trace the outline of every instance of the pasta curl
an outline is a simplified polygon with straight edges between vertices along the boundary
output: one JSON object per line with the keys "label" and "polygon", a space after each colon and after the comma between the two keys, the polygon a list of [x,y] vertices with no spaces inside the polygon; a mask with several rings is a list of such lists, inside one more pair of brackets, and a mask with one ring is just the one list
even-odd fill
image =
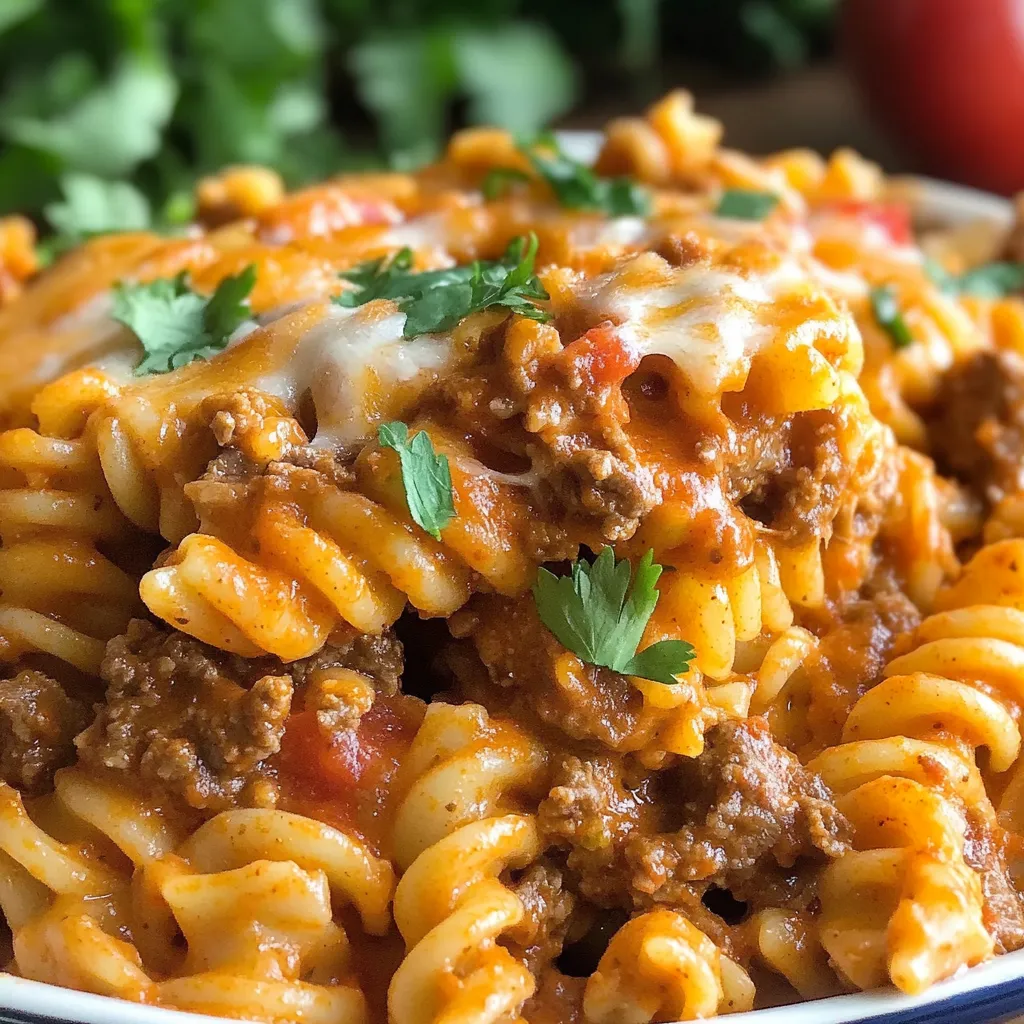
{"label": "pasta curl", "polygon": [[535,981],[529,971],[495,940],[523,918],[523,903],[497,879],[504,869],[526,867],[542,850],[533,816],[500,812],[532,792],[534,805],[541,795],[547,768],[543,750],[515,727],[490,719],[480,706],[430,705],[404,765],[406,791],[397,809],[394,830],[395,857],[406,868],[395,894],[395,918],[408,948],[407,955],[393,977],[389,991],[389,1015],[393,1024],[431,1024],[442,1021],[487,1024],[518,1019],[518,1010],[535,989]]}
{"label": "pasta curl", "polygon": [[137,586],[128,569],[132,569],[131,530],[109,493],[94,446],[85,439],[66,439],[22,427],[0,433],[0,588],[0,657],[10,661],[29,651],[39,651],[62,660],[87,673],[97,672],[106,640],[122,631],[138,606]]}
{"label": "pasta curl", "polygon": [[455,438],[429,427],[435,448],[449,456],[456,513],[438,542],[412,521],[405,499],[397,455],[374,447],[365,450],[355,464],[354,488],[337,487],[309,473],[285,471],[269,480],[261,500],[248,510],[252,528],[244,532],[226,528],[219,537],[203,533],[189,534],[165,563],[142,578],[140,594],[151,611],[202,641],[239,654],[272,653],[287,661],[311,655],[322,646],[331,630],[343,622],[363,632],[378,633],[398,619],[407,601],[424,616],[447,616],[466,602],[477,578],[502,593],[525,590],[533,566],[524,546],[528,512],[522,491],[484,469]]}
{"label": "pasta curl", "polygon": [[657,1020],[688,1020],[751,1009],[753,1005],[754,987],[746,972],[737,964],[721,953],[710,939],[678,913],[668,910],[657,910],[636,917],[614,935],[595,972],[587,981],[584,997],[584,1015],[588,1024],[611,1024],[624,1020],[645,1024]]}
{"label": "pasta curl", "polygon": [[352,980],[348,937],[334,916],[340,908],[354,903],[368,932],[380,934],[387,930],[394,879],[392,868],[349,835],[314,820],[276,810],[235,810],[216,815],[182,842],[182,828],[129,796],[72,768],[58,773],[54,801],[32,808],[39,820],[80,838],[61,843],[32,818],[13,789],[0,788],[0,906],[14,934],[15,968],[22,976],[131,1000],[268,1022],[300,1016],[324,1024],[366,1024],[368,1011],[362,993]]}

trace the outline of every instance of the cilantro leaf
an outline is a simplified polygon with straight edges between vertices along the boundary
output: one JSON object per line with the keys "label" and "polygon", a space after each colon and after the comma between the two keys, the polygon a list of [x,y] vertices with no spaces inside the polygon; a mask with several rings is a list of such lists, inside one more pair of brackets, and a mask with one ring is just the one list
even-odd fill
{"label": "cilantro leaf", "polygon": [[999,299],[1024,289],[1024,262],[994,261],[977,266],[958,276],[950,274],[941,264],[934,260],[926,260],[924,268],[935,284],[943,291],[950,295],[963,294],[990,299]]}
{"label": "cilantro leaf", "polygon": [[207,334],[215,339],[226,339],[251,315],[249,297],[256,283],[256,268],[254,264],[248,264],[239,274],[222,279],[206,304],[204,315],[204,327]]}
{"label": "cilantro leaf", "polygon": [[159,279],[147,284],[118,285],[115,290],[112,317],[133,331],[144,349],[144,357],[135,369],[135,374],[164,373],[184,366],[197,359],[209,358],[226,348],[231,334],[249,317],[248,297],[256,281],[256,266],[249,265],[237,275],[224,278],[209,298],[190,289],[185,271],[171,279]]}
{"label": "cilantro leaf", "polygon": [[485,198],[489,200],[497,199],[510,190],[513,185],[530,181],[529,175],[519,169],[507,167],[497,167],[488,171],[481,184],[481,190]]}
{"label": "cilantro leaf", "polygon": [[108,80],[83,96],[67,109],[48,117],[20,115],[7,118],[2,128],[8,138],[30,148],[40,150],[78,170],[106,177],[117,177],[131,172],[142,161],[155,155],[160,148],[162,133],[172,114],[178,92],[178,86],[170,69],[159,62],[126,57],[117,66]]}
{"label": "cilantro leaf", "polygon": [[409,442],[408,427],[403,422],[397,421],[380,425],[378,429],[378,440],[381,446],[395,450],[399,456],[403,484],[410,515],[417,524],[436,539],[440,540],[440,532],[455,515],[450,469],[447,456],[435,454],[429,435],[419,430]]}
{"label": "cilantro leaf", "polygon": [[150,205],[146,197],[127,181],[107,181],[88,174],[67,174],[60,179],[64,200],[48,204],[44,209],[45,217],[57,232],[40,243],[39,250],[45,263],[92,236],[111,232],[145,230],[151,226],[152,219]]}
{"label": "cilantro leaf", "polygon": [[510,243],[502,259],[497,261],[475,261],[472,265],[418,273],[411,270],[412,254],[406,247],[392,256],[365,262],[339,276],[355,286],[333,299],[341,306],[351,308],[379,298],[395,299],[407,317],[403,332],[406,338],[450,330],[469,314],[501,305],[520,315],[544,322],[549,316],[534,303],[549,297],[534,272],[538,240],[532,232],[527,238],[517,238]]}
{"label": "cilantro leaf", "polygon": [[647,189],[628,178],[601,178],[588,166],[572,159],[563,152],[552,136],[546,135],[529,146],[522,147],[522,152],[530,161],[535,171],[550,187],[560,205],[568,209],[602,212],[610,216],[647,216],[651,211],[651,196]]}
{"label": "cilantro leaf", "polygon": [[588,663],[669,685],[677,683],[676,676],[686,672],[695,653],[691,644],[681,640],[662,640],[638,652],[637,648],[659,598],[656,585],[663,567],[653,562],[652,549],[644,555],[633,574],[628,558],[616,562],[612,549],[606,545],[591,566],[581,560],[572,563],[570,576],[557,576],[543,568],[539,569],[533,592],[538,613],[543,623],[566,648]]}
{"label": "cilantro leaf", "polygon": [[715,210],[715,215],[724,218],[759,221],[764,219],[778,204],[780,198],[773,193],[737,188],[729,188],[723,192]]}
{"label": "cilantro leaf", "polygon": [[891,285],[884,285],[871,289],[870,300],[874,316],[880,327],[889,334],[893,347],[898,350],[904,349],[912,344],[914,339],[899,308],[895,291]]}

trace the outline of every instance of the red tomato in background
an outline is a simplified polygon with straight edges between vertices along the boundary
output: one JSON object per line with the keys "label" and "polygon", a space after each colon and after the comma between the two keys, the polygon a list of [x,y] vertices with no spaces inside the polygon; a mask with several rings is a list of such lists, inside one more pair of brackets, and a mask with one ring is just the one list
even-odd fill
{"label": "red tomato in background", "polygon": [[918,155],[929,173],[1007,194],[1024,188],[1024,0],[844,0],[841,16],[841,43],[847,60],[874,114],[896,140]]}

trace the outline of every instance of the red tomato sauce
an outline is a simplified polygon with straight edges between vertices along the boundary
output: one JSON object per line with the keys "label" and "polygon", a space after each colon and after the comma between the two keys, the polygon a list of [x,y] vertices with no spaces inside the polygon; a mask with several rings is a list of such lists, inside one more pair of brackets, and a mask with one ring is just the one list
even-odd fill
{"label": "red tomato sauce", "polygon": [[619,384],[637,369],[641,360],[641,353],[637,345],[620,337],[618,326],[608,323],[592,328],[565,347],[560,358],[590,386],[605,387]]}
{"label": "red tomato sauce", "polygon": [[314,711],[295,712],[289,717],[279,753],[275,759],[283,809],[308,816],[361,836],[380,852],[386,839],[391,784],[414,737],[423,713],[423,704],[418,699],[399,694],[389,698],[378,698],[356,728],[326,733],[318,723]]}

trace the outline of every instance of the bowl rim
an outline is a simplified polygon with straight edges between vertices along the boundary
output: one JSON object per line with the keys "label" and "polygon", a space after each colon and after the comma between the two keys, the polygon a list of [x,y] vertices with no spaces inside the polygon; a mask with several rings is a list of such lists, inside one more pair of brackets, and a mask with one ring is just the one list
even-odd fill
{"label": "bowl rim", "polygon": [[[857,992],[729,1015],[725,1018],[731,1024],[841,1024],[885,1018],[890,1024],[917,1019],[917,1009],[937,1010],[938,1004],[949,1003],[949,1011],[968,1009],[986,1000],[986,995],[1005,989],[1018,996],[1016,1006],[1024,1012],[1024,949],[1001,955],[937,984],[918,996],[908,996],[889,987],[865,992]],[[0,971],[0,1015],[14,1013],[25,1015],[14,1020],[72,1022],[76,1024],[224,1024],[225,1018],[136,1003],[24,979]],[[930,178],[915,176],[899,180],[908,187],[908,199],[915,213],[930,220],[956,225],[982,220],[1005,226],[1011,222],[1014,211],[1010,200],[971,188]],[[591,163],[597,155],[602,134],[588,131],[563,131],[556,133],[565,151],[575,159]]]}

